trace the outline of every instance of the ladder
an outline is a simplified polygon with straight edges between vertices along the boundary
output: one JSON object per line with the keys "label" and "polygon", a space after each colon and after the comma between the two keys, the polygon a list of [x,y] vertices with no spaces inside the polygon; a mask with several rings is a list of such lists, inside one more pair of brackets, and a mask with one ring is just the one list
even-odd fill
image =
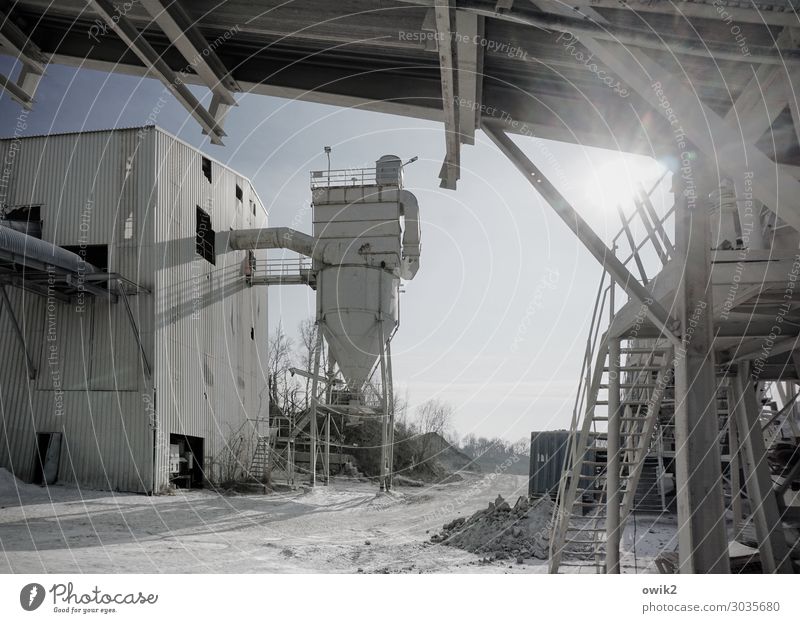
{"label": "ladder", "polygon": [[[605,507],[607,496],[607,440],[609,374],[612,370],[609,361],[608,339],[605,335],[600,343],[587,393],[586,406],[580,428],[573,424],[567,468],[562,476],[551,525],[550,572],[555,573],[563,566],[585,566],[592,562],[598,571],[604,570],[606,526]],[[643,499],[650,500],[648,496],[637,495],[645,468],[653,463],[651,453],[655,446],[656,430],[662,406],[670,400],[667,396],[672,376],[672,348],[663,342],[652,340],[629,340],[629,345],[621,348],[620,377],[620,481],[621,494],[620,531],[631,512],[645,509],[639,507]],[[657,483],[657,469],[649,486]]]}
{"label": "ladder", "polygon": [[260,482],[264,482],[268,475],[270,470],[270,435],[258,435],[256,445],[250,465],[248,469],[248,475],[255,480]]}

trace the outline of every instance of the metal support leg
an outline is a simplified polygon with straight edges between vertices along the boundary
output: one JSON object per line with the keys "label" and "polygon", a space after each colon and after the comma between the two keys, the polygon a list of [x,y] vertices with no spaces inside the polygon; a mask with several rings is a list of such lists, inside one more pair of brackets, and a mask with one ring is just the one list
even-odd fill
{"label": "metal support leg", "polygon": [[382,345],[380,355],[380,365],[382,386],[381,421],[381,448],[380,471],[380,491],[387,491],[388,458],[387,458],[388,428],[388,410],[387,387],[387,374],[384,336],[381,333]]}
{"label": "metal support leg", "polygon": [[777,500],[773,489],[759,417],[758,406],[749,373],[748,366],[740,364],[738,373],[734,381],[735,410],[742,450],[742,456],[745,469],[745,484],[759,547],[762,570],[767,573],[791,573],[792,569],[778,509]]}
{"label": "metal support leg", "polygon": [[295,460],[294,441],[290,439],[287,443],[287,476],[288,484],[293,488],[295,484]]}
{"label": "metal support leg", "polygon": [[325,420],[324,461],[324,484],[329,486],[330,480],[330,417],[331,419],[330,413],[328,413]]}
{"label": "metal support leg", "polygon": [[620,385],[620,340],[612,339],[609,348],[608,418],[607,465],[607,492],[606,531],[607,535],[606,552],[606,573],[617,575],[620,571],[619,563],[620,537],[620,511],[621,503],[620,478],[620,444],[621,422]]}
{"label": "metal support leg", "polygon": [[314,368],[312,380],[311,405],[310,432],[310,484],[313,488],[316,484],[316,468],[318,445],[318,430],[317,415],[318,393],[318,383],[321,351],[322,331],[318,322],[317,327],[317,339],[314,357]]}
{"label": "metal support leg", "polygon": [[675,174],[676,228],[676,252],[684,270],[678,290],[678,308],[681,325],[681,344],[675,352],[675,418],[677,506],[679,530],[679,564],[681,573],[729,573],[730,569],[724,511],[721,464],[718,440],[718,419],[716,411],[716,386],[712,342],[712,317],[713,303],[711,299],[707,199],[714,174],[698,163],[686,178],[682,173]]}
{"label": "metal support leg", "polygon": [[742,501],[740,475],[740,447],[737,421],[735,413],[734,400],[734,391],[729,386],[728,391],[729,430],[728,434],[729,438],[730,465],[731,495],[731,505],[733,516],[733,538],[736,539],[740,534],[743,524]]}
{"label": "metal support leg", "polygon": [[387,394],[388,416],[388,432],[387,437],[388,461],[387,488],[391,491],[393,484],[393,475],[394,453],[395,449],[394,442],[394,431],[395,411],[393,387],[392,359],[391,350],[391,341],[386,344],[387,368]]}

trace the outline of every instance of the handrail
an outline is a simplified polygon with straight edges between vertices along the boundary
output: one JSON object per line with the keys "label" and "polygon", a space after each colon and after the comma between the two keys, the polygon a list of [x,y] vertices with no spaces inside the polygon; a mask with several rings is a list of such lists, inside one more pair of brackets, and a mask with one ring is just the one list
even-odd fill
{"label": "handrail", "polygon": [[[570,425],[568,450],[565,454],[551,521],[551,531],[556,538],[551,538],[549,552],[551,562],[555,554],[560,562],[561,552],[554,552],[554,547],[563,547],[564,534],[560,533],[568,525],[569,517],[564,517],[561,513],[571,513],[571,508],[561,508],[567,494],[569,478],[580,478],[580,474],[571,473],[581,462],[578,458],[587,451],[583,446],[589,441],[589,423],[583,420],[589,416],[592,389],[599,386],[599,378],[602,378],[603,370],[597,368],[605,363],[598,361],[600,341],[605,341],[607,334],[601,331],[601,320],[608,306],[612,319],[615,311],[613,290],[616,286],[612,279],[604,288],[607,272],[604,268],[599,282],[592,313]],[[621,264],[627,265],[635,258],[648,242],[657,244],[659,239],[654,240],[650,229],[664,231],[663,225],[675,210],[674,204],[663,216],[646,224],[647,234],[634,248]],[[622,225],[612,240],[612,246],[616,251],[618,247],[617,242],[637,215],[642,219],[649,218],[647,211],[638,209],[629,215],[621,214]],[[646,194],[647,200],[666,177],[666,170]],[[591,404],[591,410],[597,405]]]}

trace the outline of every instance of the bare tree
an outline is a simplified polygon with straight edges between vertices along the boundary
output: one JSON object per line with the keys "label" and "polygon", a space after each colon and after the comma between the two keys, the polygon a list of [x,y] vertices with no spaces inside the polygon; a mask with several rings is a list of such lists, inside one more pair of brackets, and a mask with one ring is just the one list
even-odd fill
{"label": "bare tree", "polygon": [[293,341],[284,332],[280,322],[274,334],[269,341],[268,363],[269,373],[270,399],[284,414],[294,413],[296,406],[296,396],[298,389],[297,385],[288,370],[292,367]]}
{"label": "bare tree", "polygon": [[[319,375],[324,377],[327,373],[327,359],[324,344],[319,342],[319,327],[313,318],[307,318],[298,324],[298,332],[300,337],[299,354],[300,365],[305,371],[309,375],[313,374],[317,345],[321,346]],[[310,378],[306,377],[300,382],[304,389],[304,407],[309,408],[311,401],[312,382]]]}
{"label": "bare tree", "polygon": [[444,437],[451,425],[454,408],[448,403],[434,399],[424,403],[417,408],[417,423],[420,435],[420,454],[423,461],[428,459],[431,452],[436,435]]}

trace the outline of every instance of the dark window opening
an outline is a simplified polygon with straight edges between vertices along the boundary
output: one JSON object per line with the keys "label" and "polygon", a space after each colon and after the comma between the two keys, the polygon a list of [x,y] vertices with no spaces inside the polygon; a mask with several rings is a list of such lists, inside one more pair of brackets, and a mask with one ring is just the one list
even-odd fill
{"label": "dark window opening", "polygon": [[108,245],[68,245],[63,247],[64,249],[80,256],[84,262],[93,266],[103,272],[108,272]]}
{"label": "dark window opening", "polygon": [[202,170],[204,175],[210,184],[212,182],[212,178],[211,163],[210,159],[206,158],[207,157],[202,157]]}
{"label": "dark window opening", "polygon": [[237,184],[235,188],[236,199],[241,202],[242,200],[243,202],[243,192],[241,187]]}
{"label": "dark window opening", "polygon": [[251,206],[252,213],[255,217],[256,213],[256,204],[255,202],[251,200],[250,202]]}
{"label": "dark window opening", "polygon": [[170,452],[169,457],[170,483],[180,488],[202,488],[205,480],[203,467],[204,459],[203,449],[204,443],[203,438],[177,434],[170,434]]}
{"label": "dark window opening", "polygon": [[254,341],[254,329],[255,328],[251,327],[250,334],[251,340]]}
{"label": "dark window opening", "polygon": [[214,266],[216,262],[215,251],[215,233],[212,227],[211,216],[198,206],[196,208],[196,252],[198,256],[202,257]]}
{"label": "dark window opening", "polygon": [[4,225],[10,228],[40,239],[42,238],[42,229],[41,210],[40,206],[25,206],[9,210],[2,218],[5,222]]}

